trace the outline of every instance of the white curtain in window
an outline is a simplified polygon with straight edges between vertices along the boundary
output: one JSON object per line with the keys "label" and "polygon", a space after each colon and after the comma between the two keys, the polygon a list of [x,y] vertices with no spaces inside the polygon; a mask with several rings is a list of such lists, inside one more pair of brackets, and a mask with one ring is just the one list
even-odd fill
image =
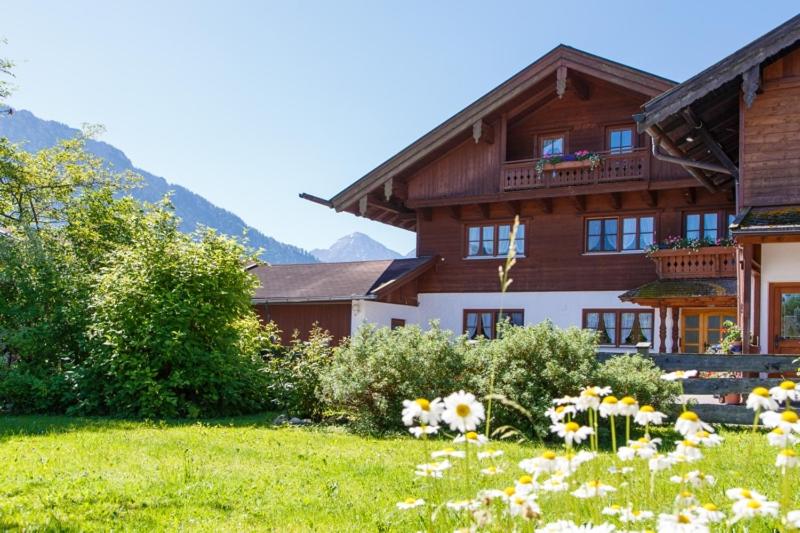
{"label": "white curtain in window", "polygon": [[605,332],[610,340],[610,344],[617,345],[616,332],[616,313],[603,313],[603,319],[605,327]]}
{"label": "white curtain in window", "polygon": [[468,338],[473,339],[477,336],[477,313],[468,313],[466,322]]}
{"label": "white curtain in window", "polygon": [[482,313],[481,317],[482,323],[483,335],[487,338],[494,338],[494,332],[492,329],[492,313]]}
{"label": "white curtain in window", "polygon": [[621,314],[621,343],[625,344],[629,343],[633,339],[629,339],[629,337],[633,328],[635,320],[635,313],[631,312],[626,312]]}
{"label": "white curtain in window", "polygon": [[649,313],[640,313],[639,316],[639,321],[640,327],[642,334],[648,342],[652,342],[652,331],[653,325],[652,323],[653,315]]}
{"label": "white curtain in window", "polygon": [[591,312],[593,313],[587,313],[586,318],[586,328],[588,329],[597,330],[599,322],[599,313]]}

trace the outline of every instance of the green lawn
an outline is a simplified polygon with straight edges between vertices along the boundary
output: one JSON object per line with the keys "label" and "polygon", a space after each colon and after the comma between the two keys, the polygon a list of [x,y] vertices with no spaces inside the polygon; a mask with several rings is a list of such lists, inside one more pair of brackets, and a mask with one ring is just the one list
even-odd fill
{"label": "green lawn", "polygon": [[[269,417],[232,419],[210,423],[154,423],[44,417],[0,417],[0,529],[89,530],[336,530],[341,531],[418,530],[417,511],[397,511],[394,503],[411,495],[426,496],[426,482],[414,479],[412,467],[423,460],[423,443],[407,438],[367,439],[335,429],[274,428],[269,425]],[[725,447],[708,451],[700,466],[720,479],[715,487],[696,491],[701,500],[728,506],[723,495],[725,488],[745,485],[778,498],[773,449],[766,449],[763,436],[727,432]],[[656,499],[647,496],[645,475],[631,478],[628,487],[617,492],[616,502],[630,498],[645,508],[658,511],[668,508],[678,488],[667,481],[668,474],[660,474]],[[576,513],[588,519],[597,512],[597,504],[562,494],[540,501],[548,520],[558,513]],[[519,459],[537,454],[535,447],[504,443],[506,474],[491,478],[491,486],[502,488],[522,473],[515,466]],[[612,458],[607,457],[592,467],[608,482],[616,486],[621,481],[604,472]],[[461,490],[460,481],[440,480],[454,492]],[[475,493],[476,485],[462,492]],[[459,480],[459,471],[451,472]]]}

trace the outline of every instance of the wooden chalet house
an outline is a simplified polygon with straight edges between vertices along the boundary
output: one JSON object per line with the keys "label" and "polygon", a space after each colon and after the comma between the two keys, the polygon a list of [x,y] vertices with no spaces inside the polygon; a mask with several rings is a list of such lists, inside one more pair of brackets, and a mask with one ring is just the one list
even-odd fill
{"label": "wooden chalet house", "polygon": [[[549,319],[558,325],[598,329],[604,350],[624,350],[646,340],[659,352],[702,352],[719,341],[724,320],[738,320],[754,342],[743,350],[800,350],[800,269],[800,190],[800,52],[794,52],[800,38],[800,18],[796,18],[682,84],[563,45],[559,46],[328,200],[305,194],[300,196],[332,208],[416,232],[418,256],[426,260],[406,274],[397,298],[354,308],[358,295],[349,300],[349,331],[366,321],[388,326],[403,323],[425,324],[434,319],[455,332],[492,337],[502,308],[513,323],[530,324]],[[510,225],[518,214],[521,224],[517,245],[519,256],[509,293],[500,294],[497,270],[508,250]],[[718,245],[689,250],[658,245],[679,239],[706,239]],[[303,303],[308,314],[320,317],[331,301],[320,299]],[[261,298],[266,314],[278,301]],[[349,271],[353,263],[341,263],[331,268]],[[297,266],[295,282],[304,285],[301,269]],[[278,322],[284,330],[293,328],[293,321]],[[733,234],[741,244],[729,245]]]}

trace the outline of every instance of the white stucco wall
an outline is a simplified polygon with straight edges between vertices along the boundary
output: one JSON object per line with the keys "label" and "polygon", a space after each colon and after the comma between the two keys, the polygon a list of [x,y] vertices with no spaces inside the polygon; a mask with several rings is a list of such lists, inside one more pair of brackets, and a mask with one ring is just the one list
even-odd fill
{"label": "white stucco wall", "polygon": [[[621,302],[618,298],[622,291],[563,291],[558,292],[468,293],[423,293],[418,296],[420,305],[416,307],[382,303],[371,301],[353,301],[352,327],[354,332],[365,321],[388,327],[392,318],[404,319],[409,324],[418,324],[424,327],[432,320],[439,320],[442,328],[458,334],[462,333],[463,323],[463,310],[468,309],[524,309],[525,324],[537,324],[549,318],[558,327],[582,326],[582,309],[629,309],[640,310],[649,309],[634,304]],[[657,310],[654,314],[654,337],[657,338],[660,323]]]}
{"label": "white stucco wall", "polygon": [[769,312],[769,284],[779,282],[800,282],[800,243],[771,243],[762,245],[761,268],[761,307],[760,342],[762,350],[766,351],[768,346],[769,326],[768,322]]}

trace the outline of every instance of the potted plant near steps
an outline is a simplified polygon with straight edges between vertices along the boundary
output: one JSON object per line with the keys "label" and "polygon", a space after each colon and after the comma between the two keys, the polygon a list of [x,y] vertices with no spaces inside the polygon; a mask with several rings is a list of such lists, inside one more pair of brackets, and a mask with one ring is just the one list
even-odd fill
{"label": "potted plant near steps", "polygon": [[[720,348],[721,353],[730,355],[741,354],[742,350],[742,342],[741,329],[731,321],[724,321],[722,325]],[[742,395],[739,393],[729,393],[722,396],[722,402],[728,404],[738,404],[742,402]],[[736,373],[735,377],[742,377],[741,373]]]}

